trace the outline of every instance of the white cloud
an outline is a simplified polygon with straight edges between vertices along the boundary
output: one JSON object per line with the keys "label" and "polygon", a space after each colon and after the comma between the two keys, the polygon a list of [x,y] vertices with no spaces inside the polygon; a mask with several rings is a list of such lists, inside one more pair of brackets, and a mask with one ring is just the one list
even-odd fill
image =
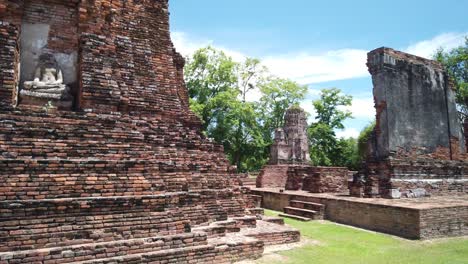
{"label": "white cloud", "polygon": [[339,131],[336,132],[336,136],[339,138],[357,138],[359,136],[360,132],[355,128],[347,128],[347,129]]}
{"label": "white cloud", "polygon": [[300,103],[300,107],[306,111],[309,115],[308,122],[310,123],[314,122],[316,114],[316,112],[311,101],[309,100],[305,100]]}
{"label": "white cloud", "polygon": [[371,119],[375,117],[376,110],[375,112],[375,110],[373,98],[354,98],[351,106],[345,108],[351,112],[354,118],[366,118]]}
{"label": "white cloud", "polygon": [[186,33],[182,32],[172,32],[171,34],[171,38],[175,47],[176,47],[177,51],[183,55],[184,56],[189,56],[194,53],[194,52],[200,48],[205,47],[209,45],[212,45],[212,41],[196,39],[189,37]]}
{"label": "white cloud", "polygon": [[171,35],[172,40],[177,51],[184,56],[189,56],[199,49],[210,45],[216,48],[221,50],[229,56],[236,61],[243,61],[247,56],[239,52],[214,44],[214,42],[210,40],[205,40],[194,38],[190,36],[183,32],[172,32]]}
{"label": "white cloud", "polygon": [[[358,49],[339,49],[316,54],[305,52],[300,52],[288,54],[277,54],[264,57],[262,60],[272,73],[281,77],[292,79],[302,84],[308,84],[347,79],[369,76],[366,65],[367,54],[368,50]],[[468,33],[445,33],[436,36],[429,40],[420,41],[400,50],[423,57],[429,58],[434,54],[437,49],[441,47],[448,50],[463,44],[464,38]],[[182,32],[173,32],[172,38],[176,48],[180,52],[186,57],[198,49],[205,46],[210,45],[222,50],[236,61],[243,61],[248,55],[219,45],[210,40],[197,39]]]}
{"label": "white cloud", "polygon": [[468,36],[468,32],[463,33],[446,33],[438,35],[431,39],[422,41],[416,43],[411,45],[404,50],[405,52],[426,58],[431,59],[437,50],[442,47],[445,50],[450,50],[459,46],[463,44],[465,40],[465,36]]}
{"label": "white cloud", "polygon": [[369,75],[365,64],[367,51],[356,49],[343,49],[325,52],[320,54],[301,53],[294,55],[269,56],[263,59],[264,64],[269,68],[272,73],[281,77],[292,79],[302,84],[307,84],[354,78],[363,77]]}

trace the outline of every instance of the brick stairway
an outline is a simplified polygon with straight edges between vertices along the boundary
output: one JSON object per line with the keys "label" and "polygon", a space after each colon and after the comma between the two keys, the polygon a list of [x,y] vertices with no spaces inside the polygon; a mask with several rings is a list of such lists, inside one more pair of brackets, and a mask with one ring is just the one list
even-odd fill
{"label": "brick stairway", "polygon": [[261,256],[264,245],[295,242],[299,240],[299,231],[281,225],[282,220],[263,216],[257,197],[245,194],[240,187],[235,185],[228,161],[220,153],[223,149],[203,138],[191,125],[176,119],[159,120],[143,117],[87,113],[60,113],[54,116],[32,111],[0,113],[0,264],[36,263],[227,263]]}
{"label": "brick stairway", "polygon": [[324,219],[324,213],[325,205],[318,203],[310,201],[306,201],[306,198],[300,198],[298,197],[294,200],[289,201],[289,206],[284,208],[284,213],[280,214],[280,216],[285,217],[291,218],[302,221],[319,220]]}

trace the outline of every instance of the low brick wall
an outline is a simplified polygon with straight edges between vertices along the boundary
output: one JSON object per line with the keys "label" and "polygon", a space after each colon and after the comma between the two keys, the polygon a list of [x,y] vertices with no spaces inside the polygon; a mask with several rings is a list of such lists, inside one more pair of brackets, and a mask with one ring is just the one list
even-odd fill
{"label": "low brick wall", "polygon": [[286,185],[288,177],[288,171],[289,165],[266,165],[261,171],[258,177],[257,176],[256,185],[258,187],[273,187],[284,188]]}
{"label": "low brick wall", "polygon": [[394,235],[410,239],[428,239],[444,237],[460,236],[464,236],[468,235],[468,206],[447,205],[433,206],[423,206],[419,208],[412,207],[396,206],[387,204],[377,203],[373,200],[364,199],[356,200],[349,200],[345,198],[326,198],[310,195],[297,195],[290,193],[281,193],[273,191],[265,191],[255,190],[254,193],[263,197],[262,206],[265,208],[278,211],[283,211],[283,208],[289,206],[289,200],[299,200],[325,204],[325,219],[335,222]]}
{"label": "low brick wall", "polygon": [[468,206],[456,206],[452,207],[434,208],[427,210],[420,210],[420,238],[426,239],[427,238],[433,238],[457,236],[468,236]]}
{"label": "low brick wall", "polygon": [[302,189],[314,193],[338,193],[347,191],[347,179],[349,172],[348,168],[338,167],[314,167],[313,170],[314,173],[305,177],[303,181],[303,185]]}
{"label": "low brick wall", "polygon": [[414,209],[388,206],[367,203],[363,203],[343,200],[324,200],[325,205],[325,218],[335,222],[359,227],[367,229],[390,234],[412,239],[420,239],[419,211]]}
{"label": "low brick wall", "polygon": [[338,193],[347,191],[347,179],[349,172],[347,168],[339,167],[317,167],[303,164],[301,165],[268,165],[263,168],[260,174],[257,178],[257,188],[283,188],[287,190],[303,190],[315,193]]}

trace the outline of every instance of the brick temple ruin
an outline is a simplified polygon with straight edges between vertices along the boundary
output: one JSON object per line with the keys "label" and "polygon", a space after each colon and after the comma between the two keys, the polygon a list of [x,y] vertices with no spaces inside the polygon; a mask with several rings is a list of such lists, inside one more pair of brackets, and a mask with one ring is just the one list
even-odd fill
{"label": "brick temple ruin", "polygon": [[[324,219],[414,239],[468,235],[467,168],[465,145],[468,141],[460,132],[450,83],[441,64],[389,49],[379,49],[369,54],[369,69],[373,76],[378,121],[365,169],[350,184],[352,196],[346,195],[348,170],[341,168],[313,167],[308,154],[305,114],[300,108],[291,108],[286,115],[285,127],[277,131],[270,161],[257,180],[258,188],[240,188],[238,176],[223,153],[223,148],[202,136],[200,120],[189,110],[188,95],[183,78],[184,59],[175,50],[170,38],[168,0],[0,0],[0,263],[222,263],[261,257],[265,246],[300,241],[299,231],[283,225],[282,219],[263,216],[260,206],[281,211],[300,220]],[[382,198],[424,197],[417,199],[382,199]]]}
{"label": "brick temple ruin", "polygon": [[[463,135],[455,103],[455,92],[446,72],[440,63],[387,48],[381,48],[370,52],[368,56],[368,65],[374,85],[374,96],[377,115],[376,127],[368,144],[368,156],[362,171],[354,175],[353,180],[349,182],[349,194],[341,194],[329,189],[322,192],[320,182],[309,180],[323,173],[305,162],[300,164],[301,173],[287,167],[282,171],[271,167],[284,165],[268,165],[259,176],[256,188],[252,187],[252,192],[262,197],[262,207],[285,212],[285,216],[307,221],[311,219],[324,219],[412,239],[427,239],[443,237],[468,235],[468,157],[466,151],[467,132]],[[273,157],[271,161],[277,162],[278,149],[291,150],[291,143],[283,143],[281,132],[272,149]],[[302,128],[305,121],[301,121],[298,127]],[[468,123],[464,122],[466,132]],[[325,182],[334,183],[327,178]]]}
{"label": "brick temple ruin", "polygon": [[[284,118],[284,127],[276,129],[275,134],[274,142],[270,150],[270,157],[269,164],[263,167],[256,180],[256,188],[264,188],[268,189],[275,188],[283,192],[286,190],[291,191],[297,191],[299,190],[314,193],[343,193],[347,191],[348,176],[349,172],[347,168],[333,167],[320,167],[312,165],[309,152],[309,142],[307,134],[307,119],[305,111],[299,107],[293,106],[286,111]],[[324,215],[324,204],[292,199],[290,203],[278,203],[285,205],[280,208],[276,207],[272,209],[286,212],[282,216],[306,221],[311,220],[323,219]]]}
{"label": "brick temple ruin", "polygon": [[348,172],[348,168],[330,167],[322,167],[312,166],[309,151],[309,143],[307,133],[307,119],[304,110],[299,107],[294,106],[286,111],[284,119],[284,127],[276,129],[274,142],[271,147],[269,164],[264,167],[257,178],[256,186],[260,188],[283,188],[287,190],[301,190],[310,191],[316,193],[325,193],[330,192],[335,193],[347,191]]}
{"label": "brick temple ruin", "polygon": [[221,146],[214,144],[202,135],[200,121],[188,108],[188,93],[183,80],[184,59],[175,51],[170,38],[168,0],[81,0],[0,0],[0,263],[227,263],[261,256],[265,245],[295,242],[299,241],[299,232],[281,224],[283,219],[264,217],[256,206],[258,197],[248,194],[238,186],[234,169],[230,166]]}
{"label": "brick temple ruin", "polygon": [[368,53],[368,67],[373,79],[375,104],[377,112],[376,119],[376,127],[369,144],[368,157],[362,177],[355,180],[351,186],[352,195],[370,197],[397,198],[404,197],[460,195],[468,195],[468,157],[465,146],[465,140],[455,103],[455,91],[446,71],[440,63],[387,48],[380,48]]}

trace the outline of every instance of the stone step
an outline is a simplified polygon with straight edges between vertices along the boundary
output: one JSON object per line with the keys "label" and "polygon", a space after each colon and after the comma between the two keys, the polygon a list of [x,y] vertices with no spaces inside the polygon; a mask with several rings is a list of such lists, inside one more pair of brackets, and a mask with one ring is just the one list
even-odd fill
{"label": "stone step", "polygon": [[197,233],[202,233],[206,234],[208,238],[216,238],[225,236],[227,232],[227,230],[226,226],[211,225],[209,226],[203,226],[192,228],[192,232]]}
{"label": "stone step", "polygon": [[263,241],[265,245],[275,245],[291,243],[295,243],[300,241],[300,234],[298,230],[293,228],[286,225],[280,225],[262,220],[258,220],[256,228],[250,228],[242,229],[240,233],[242,235],[254,238]]}
{"label": "stone step", "polygon": [[133,254],[139,254],[171,249],[174,250],[197,246],[203,246],[207,245],[207,237],[205,234],[193,233],[184,233],[170,236],[162,236],[123,240],[95,243],[91,243],[62,247],[8,252],[0,253],[0,263],[3,259],[9,261],[4,263],[67,263],[79,261],[90,261],[97,258],[110,258]]}
{"label": "stone step", "polygon": [[310,202],[306,201],[292,200],[290,202],[290,206],[292,207],[306,209],[312,210],[320,212],[323,212],[325,207],[323,204]]}
{"label": "stone step", "polygon": [[304,221],[309,221],[313,220],[311,218],[303,217],[295,215],[292,215],[284,213],[280,213],[279,216],[282,217],[290,218],[295,220]]}
{"label": "stone step", "polygon": [[258,208],[249,208],[247,209],[249,213],[250,212],[253,215],[264,215],[264,209],[262,208],[256,207]]}
{"label": "stone step", "polygon": [[120,263],[124,264],[131,263],[156,263],[154,262],[163,263],[167,263],[171,260],[175,263],[189,263],[186,261],[196,261],[192,263],[200,263],[207,262],[207,260],[214,260],[216,253],[216,248],[212,245],[203,245],[201,246],[197,246],[174,249],[168,249],[145,253],[134,254],[105,258],[98,258],[91,260],[72,262],[68,264],[113,264]]}
{"label": "stone step", "polygon": [[284,225],[284,219],[280,217],[264,216],[262,216],[262,220],[269,223],[272,223],[280,225]]}
{"label": "stone step", "polygon": [[295,215],[312,219],[317,219],[318,215],[319,217],[319,212],[314,210],[304,209],[293,207],[285,207],[284,210],[284,212],[288,214]]}
{"label": "stone step", "polygon": [[243,227],[252,228],[256,227],[257,216],[245,216],[243,217],[233,217],[232,219],[236,221],[239,227]]}

